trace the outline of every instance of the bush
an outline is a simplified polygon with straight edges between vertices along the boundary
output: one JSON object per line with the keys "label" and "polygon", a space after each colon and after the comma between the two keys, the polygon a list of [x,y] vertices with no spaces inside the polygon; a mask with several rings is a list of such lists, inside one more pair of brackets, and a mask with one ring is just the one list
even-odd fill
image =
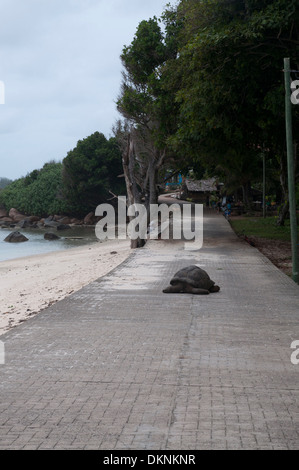
{"label": "bush", "polygon": [[45,164],[41,170],[35,170],[26,176],[16,180],[2,190],[0,194],[0,202],[8,211],[13,207],[26,215],[35,215],[41,217],[56,213],[67,213],[68,209],[66,201],[62,197],[62,163],[50,162]]}

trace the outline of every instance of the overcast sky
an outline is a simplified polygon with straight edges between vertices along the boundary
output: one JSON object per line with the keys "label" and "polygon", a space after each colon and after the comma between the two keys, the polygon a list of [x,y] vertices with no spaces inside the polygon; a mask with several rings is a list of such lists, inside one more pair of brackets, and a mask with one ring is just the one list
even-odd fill
{"label": "overcast sky", "polygon": [[115,103],[120,90],[121,78],[121,65],[120,56],[123,46],[131,43],[139,23],[154,16],[160,16],[169,0],[0,0],[1,25],[0,30],[0,80],[5,86],[5,103],[0,105],[0,157],[1,161],[0,176],[15,179],[25,175],[32,170],[41,168],[48,160],[61,161],[71,149],[75,147],[78,141],[97,131],[104,133],[108,139],[112,134],[111,128],[119,115],[116,110]]}

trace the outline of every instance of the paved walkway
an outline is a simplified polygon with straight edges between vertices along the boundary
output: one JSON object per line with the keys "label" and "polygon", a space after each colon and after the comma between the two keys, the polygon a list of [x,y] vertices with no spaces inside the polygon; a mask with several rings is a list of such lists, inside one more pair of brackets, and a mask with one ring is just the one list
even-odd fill
{"label": "paved walkway", "polygon": [[[0,367],[0,449],[153,449],[157,450],[234,449],[299,449],[299,430],[298,387],[299,367],[291,363],[291,342],[299,339],[299,287],[277,269],[254,248],[238,240],[224,217],[208,212],[205,218],[204,247],[198,252],[185,251],[181,242],[171,244],[161,241],[150,242],[144,249],[135,251],[127,261],[103,279],[93,283],[2,336],[6,351],[6,364]],[[177,269],[194,263],[202,266],[221,287],[220,293],[207,296],[167,295],[161,292]]]}

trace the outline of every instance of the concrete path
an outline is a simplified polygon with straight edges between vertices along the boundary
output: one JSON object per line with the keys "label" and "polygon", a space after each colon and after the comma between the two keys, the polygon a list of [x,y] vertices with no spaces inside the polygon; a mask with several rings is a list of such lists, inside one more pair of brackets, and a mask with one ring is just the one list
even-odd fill
{"label": "concrete path", "polygon": [[[237,239],[223,216],[208,212],[205,217],[204,246],[199,252],[185,251],[182,242],[151,241],[144,249],[135,251],[129,259],[106,277],[93,283],[1,337],[5,345],[6,363],[0,367],[0,449],[151,449],[160,450],[233,449],[299,449],[299,392],[298,388],[299,366],[291,363],[291,342],[299,339],[299,287],[277,269],[255,249]],[[220,293],[203,296],[163,294],[162,289],[167,286],[172,275],[180,268],[195,263],[204,268],[221,287]]]}

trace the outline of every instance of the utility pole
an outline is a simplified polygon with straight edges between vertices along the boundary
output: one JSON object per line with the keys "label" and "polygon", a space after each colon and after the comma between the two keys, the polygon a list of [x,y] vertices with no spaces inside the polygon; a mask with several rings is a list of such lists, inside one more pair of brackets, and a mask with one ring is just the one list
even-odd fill
{"label": "utility pole", "polygon": [[292,274],[293,280],[297,283],[299,283],[299,271],[298,248],[298,233],[296,209],[295,185],[294,162],[293,140],[292,133],[292,114],[291,91],[290,59],[285,57],[284,62],[285,92],[285,102],[286,124],[287,157],[288,163],[288,186],[290,214],[291,235],[292,253]]}

